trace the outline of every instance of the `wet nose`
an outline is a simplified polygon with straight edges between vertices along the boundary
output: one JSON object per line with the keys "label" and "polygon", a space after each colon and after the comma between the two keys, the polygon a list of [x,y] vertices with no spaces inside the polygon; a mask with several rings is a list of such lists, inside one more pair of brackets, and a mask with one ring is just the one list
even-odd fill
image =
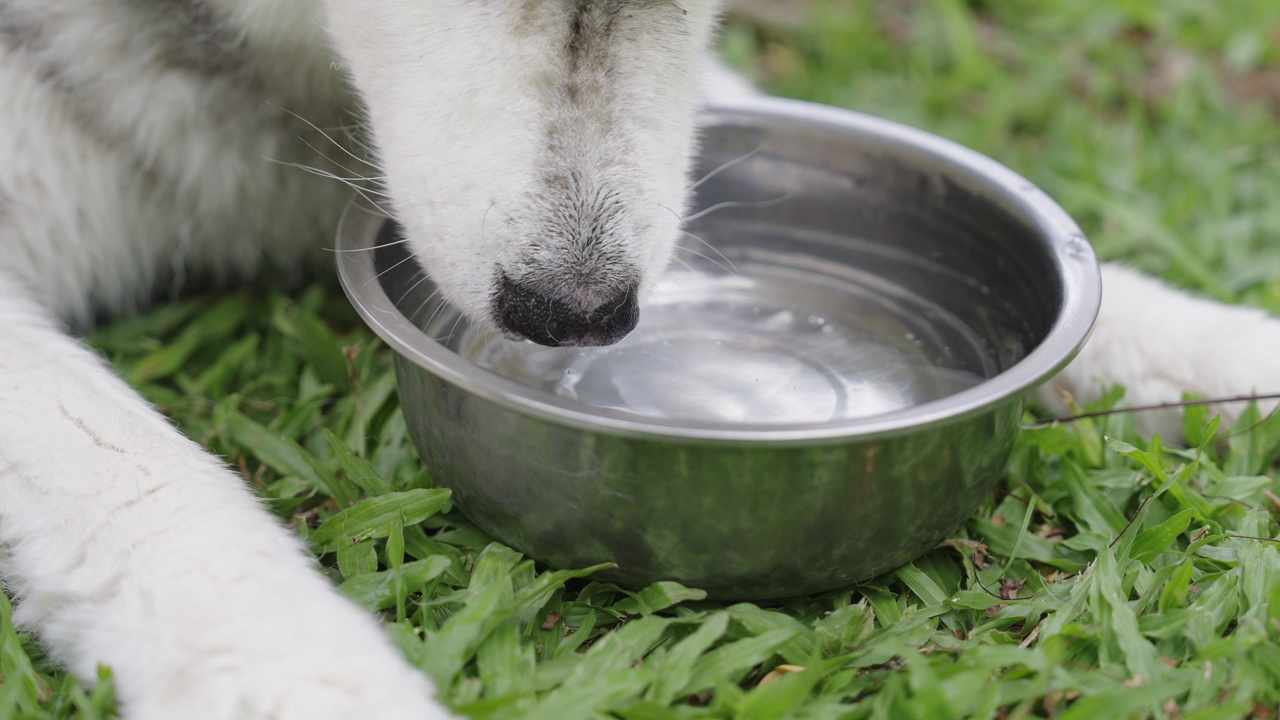
{"label": "wet nose", "polygon": [[545,346],[595,346],[612,344],[626,336],[636,325],[639,313],[636,286],[628,286],[589,310],[583,310],[579,304],[538,287],[503,277],[496,297],[495,308],[498,321],[503,329]]}

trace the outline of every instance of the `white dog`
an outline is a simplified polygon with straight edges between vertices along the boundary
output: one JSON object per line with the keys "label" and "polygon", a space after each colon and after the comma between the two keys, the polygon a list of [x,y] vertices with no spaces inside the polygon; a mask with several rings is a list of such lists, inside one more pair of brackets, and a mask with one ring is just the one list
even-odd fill
{"label": "white dog", "polygon": [[[611,343],[634,324],[634,303],[671,257],[679,222],[667,209],[684,207],[702,60],[717,16],[717,0],[328,0],[0,0],[0,534],[3,581],[18,601],[18,618],[79,676],[91,678],[98,662],[113,666],[123,709],[130,718],[446,718],[426,679],[403,662],[372,618],[337,595],[290,536],[219,460],[177,432],[64,329],[139,307],[194,278],[282,277],[312,270],[349,192],[339,183],[308,176],[287,163],[321,166],[342,153],[314,128],[345,125],[358,94],[381,162],[383,185],[413,247],[449,300],[476,322],[537,340],[538,323],[560,322],[565,344]],[[1060,380],[1076,393],[1119,381],[1136,401],[1175,400],[1185,390],[1214,395],[1280,388],[1280,324],[1258,313],[1195,301],[1122,269],[1107,270],[1108,302],[1089,352]],[[530,298],[555,300],[555,318],[529,315]],[[629,308],[620,316],[591,312],[606,302]]]}

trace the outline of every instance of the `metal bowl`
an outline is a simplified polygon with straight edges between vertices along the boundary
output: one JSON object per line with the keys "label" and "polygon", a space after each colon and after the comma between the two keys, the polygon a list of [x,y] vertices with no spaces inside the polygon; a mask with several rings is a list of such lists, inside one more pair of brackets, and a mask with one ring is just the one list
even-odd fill
{"label": "metal bowl", "polygon": [[339,233],[338,265],[344,288],[363,318],[396,352],[402,406],[423,460],[438,482],[453,489],[457,507],[492,536],[553,567],[616,563],[599,577],[630,586],[674,579],[720,598],[765,599],[833,588],[872,577],[926,552],[962,524],[998,478],[1016,434],[1024,397],[1068,362],[1087,337],[1099,307],[1100,281],[1093,251],[1074,222],[1034,185],[986,157],[934,136],[868,116],[796,102],[762,99],[707,109],[695,205],[684,250],[648,300],[635,333],[611,348],[549,349],[476,330],[437,297],[385,218],[363,209],[349,210]]}

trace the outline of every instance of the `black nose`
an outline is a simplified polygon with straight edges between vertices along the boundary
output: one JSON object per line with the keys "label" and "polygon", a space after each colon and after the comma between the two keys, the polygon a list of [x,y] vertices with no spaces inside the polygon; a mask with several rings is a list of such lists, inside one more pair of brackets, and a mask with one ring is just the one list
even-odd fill
{"label": "black nose", "polygon": [[636,286],[629,286],[586,312],[578,305],[545,290],[511,280],[504,275],[500,283],[494,306],[499,324],[508,331],[545,346],[590,346],[609,345],[625,337],[636,325],[639,313]]}

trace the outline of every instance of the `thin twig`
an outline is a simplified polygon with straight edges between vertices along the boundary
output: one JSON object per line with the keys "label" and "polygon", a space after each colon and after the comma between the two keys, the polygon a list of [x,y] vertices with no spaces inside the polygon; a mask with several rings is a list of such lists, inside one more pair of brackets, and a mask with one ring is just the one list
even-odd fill
{"label": "thin twig", "polygon": [[1155,492],[1145,498],[1142,502],[1139,507],[1129,519],[1125,526],[1108,545],[1108,548],[1113,548],[1116,544],[1127,532],[1134,524],[1141,515],[1150,502],[1156,497]]}
{"label": "thin twig", "polygon": [[1219,398],[1201,399],[1117,408],[1112,408],[1041,420],[1031,423],[1032,427],[1046,426],[1056,423],[1062,423],[1132,412],[1141,412],[1217,404],[1274,400],[1280,400],[1280,393],[1265,393]]}
{"label": "thin twig", "polygon": [[1271,543],[1280,543],[1280,539],[1274,538],[1256,536],[1232,534],[1223,534],[1223,537],[1234,539],[1252,540],[1257,541]]}

